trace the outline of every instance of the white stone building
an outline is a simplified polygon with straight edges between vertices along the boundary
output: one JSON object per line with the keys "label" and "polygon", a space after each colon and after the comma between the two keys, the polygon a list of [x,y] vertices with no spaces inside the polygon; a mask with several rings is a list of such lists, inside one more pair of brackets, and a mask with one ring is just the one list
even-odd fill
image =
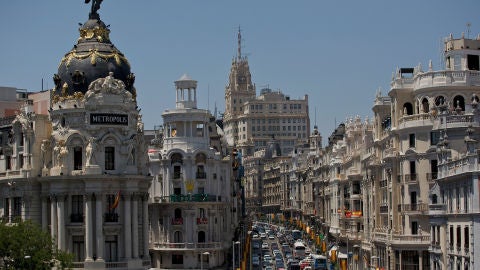
{"label": "white stone building", "polygon": [[150,246],[154,269],[173,269],[212,268],[227,264],[228,253],[231,248],[234,225],[238,223],[234,210],[240,207],[238,197],[232,197],[232,169],[230,157],[225,155],[226,151],[220,142],[214,119],[207,109],[197,109],[197,82],[185,75],[175,82],[176,104],[175,108],[166,110],[162,113],[163,129],[152,142],[149,152],[150,172],[154,178],[150,191]]}
{"label": "white stone building", "polygon": [[[58,71],[54,76],[55,87],[51,92],[34,95],[38,100],[28,100],[12,122],[2,121],[2,136],[4,142],[0,159],[0,215],[9,223],[15,222],[15,218],[30,219],[39,223],[43,229],[49,231],[57,247],[74,255],[74,269],[148,269],[150,265],[148,241],[148,190],[151,180],[146,168],[147,157],[143,139],[143,125],[135,97],[134,78],[127,60],[110,41],[108,28],[100,19],[93,7],[89,19],[79,28],[80,36],[76,45],[61,60]],[[50,104],[48,115],[44,114],[46,104]]]}

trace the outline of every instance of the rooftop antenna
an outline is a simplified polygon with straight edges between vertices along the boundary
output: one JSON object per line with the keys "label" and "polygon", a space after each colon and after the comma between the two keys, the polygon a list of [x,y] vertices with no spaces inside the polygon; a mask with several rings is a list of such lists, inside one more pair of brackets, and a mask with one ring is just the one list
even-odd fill
{"label": "rooftop antenna", "polygon": [[237,51],[238,50],[237,54],[238,60],[241,60],[241,29],[239,24],[237,37],[238,41],[238,47]]}
{"label": "rooftop antenna", "polygon": [[317,108],[315,105],[315,121],[314,125],[317,126]]}
{"label": "rooftop antenna", "polygon": [[207,105],[208,111],[210,111],[209,102],[209,89],[210,91],[209,87],[209,83],[207,86]]}
{"label": "rooftop antenna", "polygon": [[466,25],[467,27],[467,39],[471,38],[470,37],[470,31],[471,23],[469,22],[468,21]]}

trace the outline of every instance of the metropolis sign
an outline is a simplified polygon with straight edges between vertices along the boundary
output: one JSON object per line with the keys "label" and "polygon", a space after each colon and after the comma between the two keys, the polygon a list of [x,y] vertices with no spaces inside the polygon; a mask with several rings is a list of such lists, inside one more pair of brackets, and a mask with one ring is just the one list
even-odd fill
{"label": "metropolis sign", "polygon": [[99,113],[95,114],[90,114],[90,124],[93,125],[123,125],[128,126],[128,115],[124,114],[112,114],[102,113]]}

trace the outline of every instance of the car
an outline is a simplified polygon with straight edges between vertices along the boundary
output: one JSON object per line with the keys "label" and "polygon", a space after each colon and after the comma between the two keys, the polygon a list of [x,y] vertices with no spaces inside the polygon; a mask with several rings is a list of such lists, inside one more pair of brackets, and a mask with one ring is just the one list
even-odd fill
{"label": "car", "polygon": [[273,235],[269,235],[268,238],[270,240],[274,240],[275,238],[275,236]]}
{"label": "car", "polygon": [[261,234],[260,232],[260,238],[262,239],[266,239],[266,233],[262,232]]}
{"label": "car", "polygon": [[266,270],[273,270],[273,267],[271,266],[267,266],[263,269]]}
{"label": "car", "polygon": [[261,248],[264,249],[268,249],[269,248],[269,244],[267,242],[263,242]]}
{"label": "car", "polygon": [[257,256],[252,256],[252,265],[255,266],[259,266],[260,264],[260,258]]}

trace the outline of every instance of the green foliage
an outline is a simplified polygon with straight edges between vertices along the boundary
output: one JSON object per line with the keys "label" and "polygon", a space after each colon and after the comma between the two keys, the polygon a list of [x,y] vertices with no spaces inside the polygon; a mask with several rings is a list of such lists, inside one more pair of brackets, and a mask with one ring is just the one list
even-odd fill
{"label": "green foliage", "polygon": [[11,224],[0,222],[0,268],[9,270],[12,269],[50,269],[54,266],[57,266],[57,269],[68,269],[72,267],[73,255],[55,248],[51,237],[49,233],[42,230],[39,225],[31,221],[23,221],[19,220],[18,222]]}

